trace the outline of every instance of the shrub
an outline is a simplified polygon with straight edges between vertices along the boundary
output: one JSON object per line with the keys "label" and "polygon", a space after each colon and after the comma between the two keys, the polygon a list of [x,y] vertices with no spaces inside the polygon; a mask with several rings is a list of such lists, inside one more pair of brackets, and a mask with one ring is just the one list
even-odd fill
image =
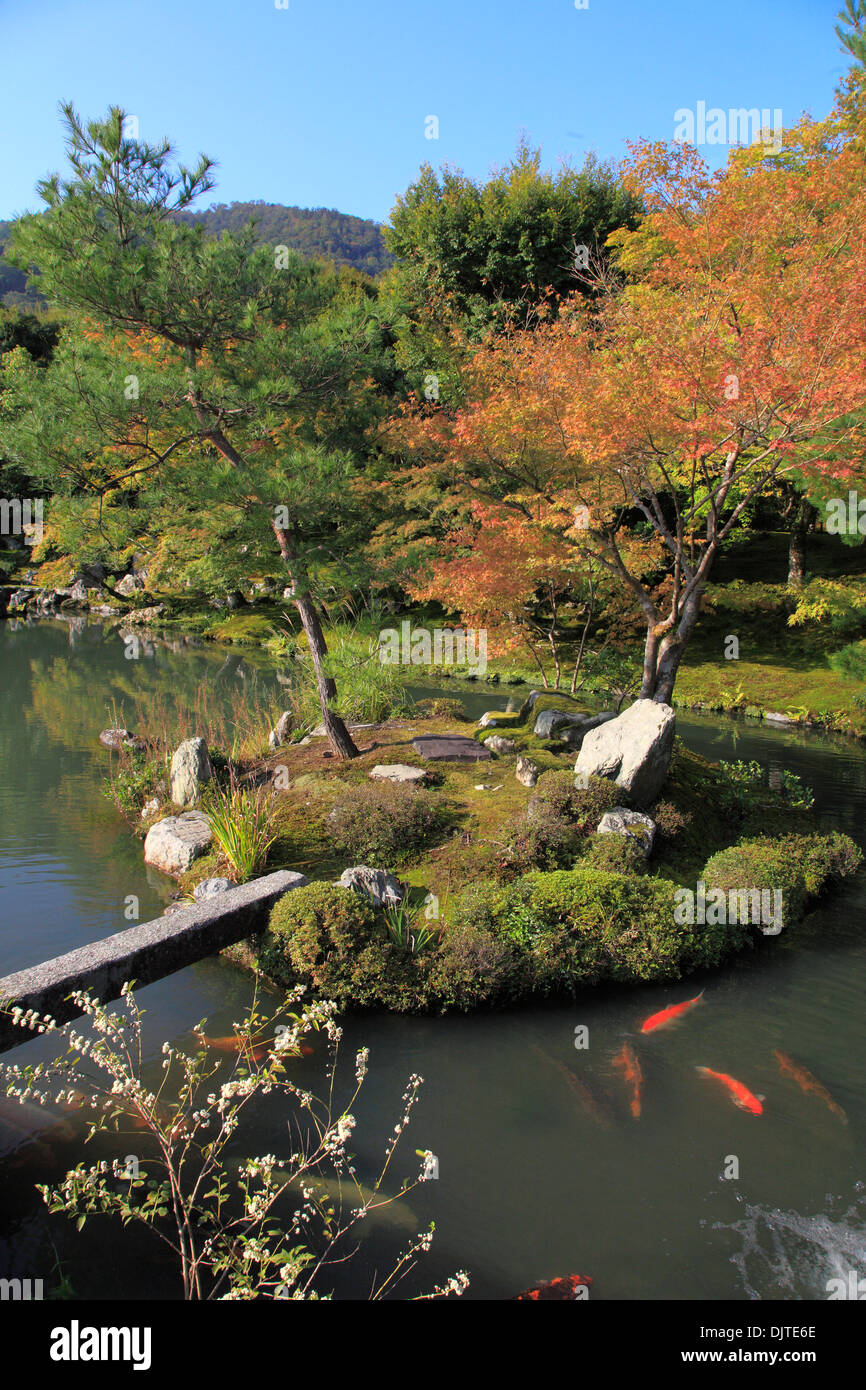
{"label": "shrub", "polygon": [[378,867],[388,867],[400,864],[431,839],[441,827],[443,818],[439,804],[427,793],[400,784],[382,783],[378,784],[366,783],[349,789],[334,806],[329,817],[332,837],[337,847],[347,853],[357,862],[376,861]]}
{"label": "shrub", "polygon": [[466,1011],[480,1005],[504,1001],[520,992],[521,973],[519,956],[509,943],[473,922],[461,922],[447,928],[438,950],[429,957],[427,983],[431,1000],[444,1012],[450,1008]]}
{"label": "shrub", "polygon": [[779,839],[759,838],[744,841],[711,857],[704,868],[702,876],[708,889],[719,888],[726,892],[740,889],[781,890],[784,926],[790,925],[801,916],[808,899],[817,895],[826,884],[855,872],[862,859],[861,851],[849,837],[837,832],[830,835],[786,836]]}
{"label": "shrub", "polygon": [[652,817],[656,824],[658,836],[669,842],[676,841],[677,837],[690,825],[692,817],[688,812],[682,812],[672,801],[661,801],[656,804],[651,813]]}
{"label": "shrub", "polygon": [[440,718],[453,719],[459,722],[466,722],[468,717],[460,700],[447,697],[434,697],[418,700],[415,705],[415,711],[427,718]]}
{"label": "shrub", "polygon": [[528,908],[537,928],[532,948],[536,988],[545,993],[602,980],[643,980],[679,977],[683,967],[684,935],[673,919],[673,885],[662,879],[643,879],[582,867],[568,873],[533,874],[525,881],[529,892]]}
{"label": "shrub", "polygon": [[553,771],[542,774],[527,808],[527,814],[531,817],[539,813],[542,808],[548,808],[564,819],[576,825],[581,833],[585,835],[594,833],[605,812],[618,805],[623,805],[627,795],[609,779],[590,776],[586,788],[576,787],[574,773],[569,771]]}
{"label": "shrub", "polygon": [[581,865],[569,872],[534,873],[508,885],[477,884],[460,894],[453,907],[452,926],[472,925],[507,942],[516,953],[522,989],[543,994],[570,992],[602,980],[625,981],[675,979],[693,969],[717,964],[729,950],[744,945],[749,938],[748,929],[680,925],[674,916],[676,886],[668,881],[609,872]]}
{"label": "shrub", "polygon": [[384,1005],[399,1012],[416,1008],[425,995],[424,974],[413,957],[391,945],[371,905],[353,890],[322,883],[312,883],[286,894],[273,908],[260,955],[261,968],[276,981],[289,986],[299,981],[309,983],[341,1007],[352,1005],[371,1006]]}
{"label": "shrub", "polygon": [[646,866],[646,859],[643,851],[632,834],[605,833],[591,838],[581,861],[581,865],[619,873],[642,873]]}
{"label": "shrub", "polygon": [[573,864],[578,853],[582,837],[579,829],[550,806],[541,804],[531,816],[528,811],[515,817],[503,827],[500,856],[497,868],[503,878],[517,877],[535,868],[550,869],[569,867]]}

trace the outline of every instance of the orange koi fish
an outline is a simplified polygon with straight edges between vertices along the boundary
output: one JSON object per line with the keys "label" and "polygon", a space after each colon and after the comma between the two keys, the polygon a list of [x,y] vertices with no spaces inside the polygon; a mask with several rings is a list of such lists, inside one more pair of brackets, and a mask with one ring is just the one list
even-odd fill
{"label": "orange koi fish", "polygon": [[803,1092],[813,1094],[827,1105],[828,1109],[847,1125],[848,1118],[844,1110],[836,1103],[823,1085],[804,1067],[795,1062],[789,1055],[774,1048],[774,1054],[781,1072],[790,1076],[797,1082]]}
{"label": "orange koi fish", "polygon": [[[263,1061],[274,1047],[274,1040],[266,1041],[259,1043],[249,1044],[235,1035],[219,1038],[215,1038],[202,1034],[198,1034],[205,1046],[225,1052],[241,1052],[258,1062]],[[309,1056],[313,1054],[313,1048],[306,1044],[301,1043],[299,1048],[300,1054],[304,1056]]]}
{"label": "orange koi fish", "polygon": [[512,1301],[531,1300],[536,1301],[559,1300],[575,1300],[577,1288],[581,1286],[590,1287],[593,1281],[591,1277],[582,1275],[570,1275],[572,1276],[559,1277],[544,1283],[537,1284],[524,1292],[513,1297]]}
{"label": "orange koi fish", "polygon": [[624,1042],[621,1050],[613,1060],[612,1065],[623,1070],[624,1080],[632,1086],[632,1095],[630,1105],[633,1118],[639,1118],[641,1114],[641,1089],[643,1077],[639,1059],[634,1049],[628,1042]]}
{"label": "orange koi fish", "polygon": [[669,1007],[652,1015],[645,1020],[641,1028],[641,1033],[648,1033],[666,1025],[679,1017],[698,1002],[703,996],[704,990],[694,998]]}
{"label": "orange koi fish", "polygon": [[702,1075],[709,1076],[719,1081],[728,1089],[734,1102],[738,1107],[756,1115],[763,1113],[763,1096],[757,1096],[750,1092],[746,1086],[729,1075],[717,1072],[699,1065],[696,1069]]}

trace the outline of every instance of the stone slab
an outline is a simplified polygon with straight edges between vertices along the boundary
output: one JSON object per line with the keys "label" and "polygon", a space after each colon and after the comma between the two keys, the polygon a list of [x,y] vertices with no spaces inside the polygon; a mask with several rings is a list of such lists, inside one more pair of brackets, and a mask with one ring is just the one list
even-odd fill
{"label": "stone slab", "polygon": [[[80,1010],[67,998],[72,991],[88,991],[104,1003],[119,998],[123,982],[134,980],[137,987],[150,984],[265,929],[272,906],[286,893],[309,882],[303,874],[279,870],[156,920],[136,925],[106,938],[0,979],[0,995],[4,1008],[19,1007],[51,1014],[59,1024],[79,1016]],[[36,1036],[28,1030],[15,1026],[5,1012],[0,1014],[0,1051],[5,1051]]]}
{"label": "stone slab", "polygon": [[472,738],[458,734],[438,735],[422,735],[412,740],[412,745],[416,752],[427,760],[436,761],[449,761],[490,760],[491,751]]}

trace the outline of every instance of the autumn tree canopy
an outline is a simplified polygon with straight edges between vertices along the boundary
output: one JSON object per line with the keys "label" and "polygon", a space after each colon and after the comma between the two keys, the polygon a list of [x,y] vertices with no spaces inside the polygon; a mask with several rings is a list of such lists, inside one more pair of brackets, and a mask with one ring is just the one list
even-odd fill
{"label": "autumn tree canopy", "polygon": [[556,319],[532,331],[514,331],[477,349],[467,372],[466,403],[457,410],[426,401],[398,429],[426,469],[456,494],[482,499],[531,527],[538,498],[563,510],[562,539],[591,555],[639,604],[646,626],[641,696],[669,703],[685,645],[693,632],[714,559],[750,501],[791,472],[834,470],[856,455],[860,433],[846,413],[866,405],[866,193],[863,146],[857,130],[835,116],[823,124],[804,120],[788,133],[778,157],[757,146],[732,151],[726,169],[711,174],[691,147],[659,144],[632,147],[627,182],[649,210],[640,227],[613,235],[618,267],[629,278],[625,290],[610,284],[594,307],[575,295]]}

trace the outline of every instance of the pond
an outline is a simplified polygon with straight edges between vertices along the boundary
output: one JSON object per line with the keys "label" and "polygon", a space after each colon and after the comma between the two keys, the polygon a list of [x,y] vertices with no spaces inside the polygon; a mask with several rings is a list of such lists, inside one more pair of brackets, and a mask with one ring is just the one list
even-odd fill
{"label": "pond", "polygon": [[[366,1236],[356,1257],[328,1274],[336,1297],[365,1298],[374,1272],[387,1268],[415,1226],[436,1220],[436,1240],[396,1295],[421,1293],[460,1268],[470,1273],[469,1299],[505,1299],[541,1280],[577,1272],[593,1277],[593,1299],[827,1299],[827,1280],[866,1274],[866,1086],[866,872],[789,933],[761,939],[755,950],[719,969],[676,985],[596,989],[568,1002],[460,1017],[414,1018],[367,1014],[345,1019],[342,1051],[349,1080],[356,1047],[370,1046],[370,1074],[357,1112],[357,1169],[368,1181],[399,1116],[400,1096],[412,1071],[425,1079],[393,1180],[417,1171],[416,1147],[433,1150],[440,1176],[414,1191]],[[160,913],[174,885],[143,866],[141,847],[102,790],[110,756],[97,743],[97,732],[144,699],[192,707],[203,691],[231,715],[239,689],[266,702],[286,677],[264,657],[176,641],[145,643],[137,661],[127,659],[122,639],[93,623],[0,623],[0,976],[125,927],[124,904],[137,897],[141,921]],[[0,1126],[0,1277],[50,1277],[55,1258],[80,1297],[177,1297],[174,1274],[144,1238],[106,1223],[78,1234],[60,1218],[45,1242],[43,1207],[32,1186],[100,1156],[75,1113],[50,1130],[44,1116],[18,1113],[4,1098]],[[678,731],[688,745],[708,757],[754,759],[794,771],[814,790],[820,821],[865,843],[866,749],[834,736],[679,714]],[[228,1034],[252,997],[251,976],[217,957],[140,991],[149,1061],[155,1065],[163,1040],[189,1044],[191,1026],[206,1016],[211,1035]],[[289,1152],[285,1116],[262,1104],[242,1152]],[[695,1069],[701,1065],[730,1074],[766,1098],[762,1116],[744,1113]],[[635,1120],[613,1058],[627,1039],[639,1051],[644,1077],[642,1114]],[[774,1051],[787,1053],[821,1080],[848,1121],[781,1073]],[[465,695],[469,714],[507,705],[508,687],[464,687],[448,680],[440,693]],[[702,991],[703,999],[675,1026],[641,1037],[640,1024],[650,1013]],[[314,1092],[324,1067],[320,1049],[297,1066]],[[39,1039],[17,1050],[16,1061],[37,1060],[46,1045]],[[575,1050],[577,1026],[588,1028],[589,1048]]]}

